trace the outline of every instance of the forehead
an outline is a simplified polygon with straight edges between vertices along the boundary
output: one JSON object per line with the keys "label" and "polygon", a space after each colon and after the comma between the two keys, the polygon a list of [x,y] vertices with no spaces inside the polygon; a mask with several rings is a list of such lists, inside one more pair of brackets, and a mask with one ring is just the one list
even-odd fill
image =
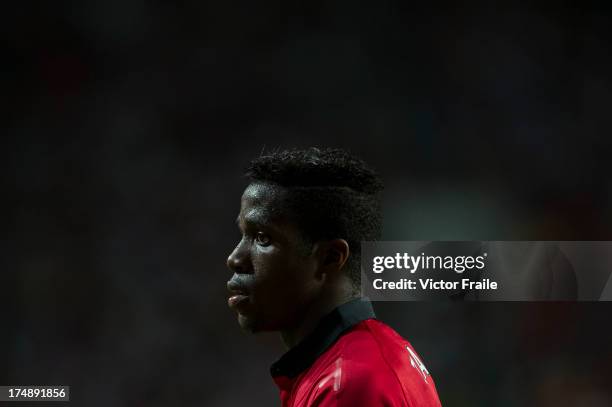
{"label": "forehead", "polygon": [[274,220],[278,221],[286,217],[286,211],[284,207],[284,202],[286,197],[287,191],[282,187],[264,183],[251,183],[245,190],[242,196],[240,217],[256,217],[260,220],[272,221]]}

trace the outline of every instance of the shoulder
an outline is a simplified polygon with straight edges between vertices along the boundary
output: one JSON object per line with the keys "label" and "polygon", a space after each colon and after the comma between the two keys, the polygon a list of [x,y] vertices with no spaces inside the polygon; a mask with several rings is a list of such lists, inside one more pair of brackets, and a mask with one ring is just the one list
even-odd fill
{"label": "shoulder", "polygon": [[371,365],[363,361],[339,356],[333,364],[329,365],[315,381],[311,394],[310,402],[306,405],[329,406],[347,406],[364,405],[407,406],[400,384],[389,369],[380,369],[380,365]]}
{"label": "shoulder", "polygon": [[[322,400],[334,400],[337,406],[364,405],[409,406],[423,398],[417,393],[427,390],[428,385],[421,373],[411,365],[410,352],[406,346],[413,351],[407,341],[385,324],[377,320],[365,320],[340,338],[335,347],[333,358],[329,358],[314,383],[313,403],[323,405]],[[424,389],[418,381],[424,382]],[[436,405],[431,403],[424,406]]]}

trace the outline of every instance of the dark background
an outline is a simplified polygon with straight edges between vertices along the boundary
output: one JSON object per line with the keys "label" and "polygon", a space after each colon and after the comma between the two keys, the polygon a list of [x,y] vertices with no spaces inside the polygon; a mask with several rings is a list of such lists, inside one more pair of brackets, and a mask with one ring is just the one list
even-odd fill
{"label": "dark background", "polygon": [[[226,305],[225,281],[231,276],[224,263],[239,235],[234,224],[244,183],[241,172],[251,158],[278,147],[334,146],[350,149],[380,171],[386,182],[384,239],[389,240],[611,240],[612,187],[609,171],[612,89],[612,55],[608,38],[612,21],[609,9],[578,2],[559,2],[552,8],[489,1],[452,6],[378,2],[362,5],[352,1],[238,2],[109,0],[105,1],[45,2],[36,6],[14,1],[2,5],[2,159],[5,184],[1,194],[7,213],[2,228],[3,264],[0,274],[0,384],[71,384],[73,406],[210,406],[279,405],[267,367],[285,351],[275,334],[250,336],[241,332]],[[444,406],[611,406],[612,402],[611,305],[602,303],[376,303],[377,314],[412,342],[434,376]]]}

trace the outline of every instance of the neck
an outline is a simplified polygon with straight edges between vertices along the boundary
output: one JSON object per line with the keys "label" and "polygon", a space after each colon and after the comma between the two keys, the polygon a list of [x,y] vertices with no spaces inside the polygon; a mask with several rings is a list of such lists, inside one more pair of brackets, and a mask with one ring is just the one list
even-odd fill
{"label": "neck", "polygon": [[343,295],[327,296],[314,301],[304,309],[299,323],[295,326],[281,331],[281,337],[286,347],[291,348],[295,346],[314,330],[321,319],[339,306],[355,298],[358,298],[358,295],[346,293],[341,294]]}

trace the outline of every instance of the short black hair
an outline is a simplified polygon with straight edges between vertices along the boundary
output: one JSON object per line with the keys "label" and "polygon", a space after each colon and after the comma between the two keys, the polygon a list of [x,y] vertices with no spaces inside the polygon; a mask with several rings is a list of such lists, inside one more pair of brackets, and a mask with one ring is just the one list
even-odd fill
{"label": "short black hair", "polygon": [[381,198],[383,183],[379,175],[363,161],[342,149],[313,147],[306,149],[280,150],[262,155],[251,162],[245,174],[253,182],[265,182],[285,187],[289,192],[285,203],[306,241],[313,243],[319,240],[339,238],[345,239],[349,245],[350,253],[346,267],[354,287],[357,291],[360,286],[360,267],[361,241],[374,241],[380,238],[382,221]]}

